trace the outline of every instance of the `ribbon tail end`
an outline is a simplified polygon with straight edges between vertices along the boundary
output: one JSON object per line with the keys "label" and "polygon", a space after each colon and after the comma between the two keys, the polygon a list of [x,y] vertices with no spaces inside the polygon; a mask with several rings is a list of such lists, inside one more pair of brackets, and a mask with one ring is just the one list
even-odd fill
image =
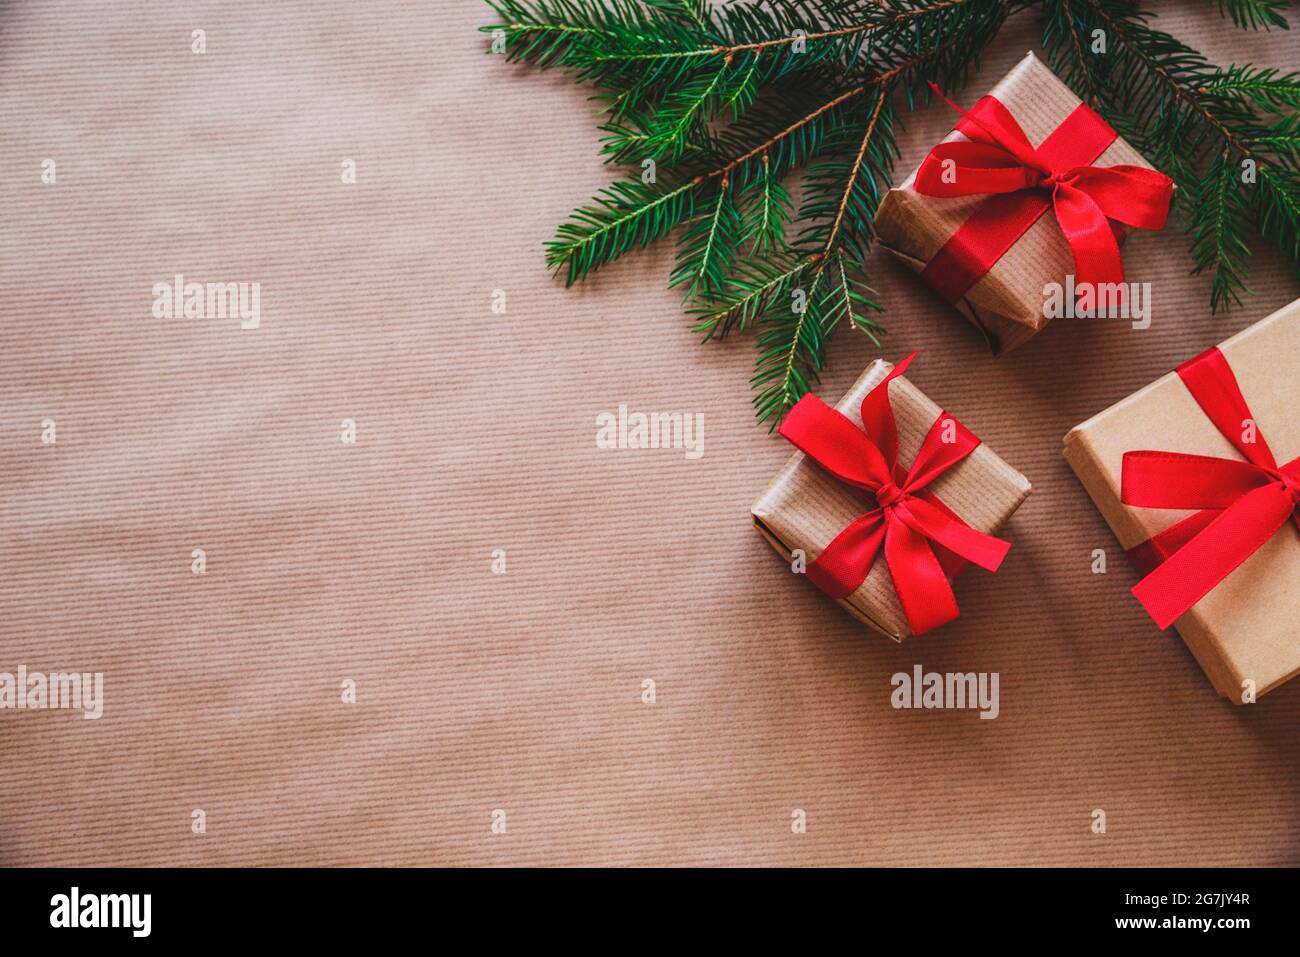
{"label": "ribbon tail end", "polygon": [[1180,616],[1183,612],[1176,612],[1161,605],[1165,604],[1160,601],[1156,595],[1151,593],[1151,589],[1142,587],[1146,580],[1132,587],[1131,592],[1149,616],[1161,631],[1168,630]]}

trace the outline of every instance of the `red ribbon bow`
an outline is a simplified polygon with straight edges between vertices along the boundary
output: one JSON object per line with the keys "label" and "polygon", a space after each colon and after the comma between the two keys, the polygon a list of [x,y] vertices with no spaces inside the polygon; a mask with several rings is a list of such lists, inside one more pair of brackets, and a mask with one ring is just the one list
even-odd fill
{"label": "red ribbon bow", "polygon": [[1052,208],[1073,255],[1076,282],[1094,285],[1125,282],[1119,242],[1112,220],[1136,228],[1160,230],[1165,224],[1172,195],[1172,179],[1156,171],[1135,165],[1090,166],[1118,136],[1100,115],[1082,103],[1035,149],[1009,110],[993,96],[984,96],[969,113],[945,98],[964,118],[955,127],[969,140],[944,142],[934,147],[919,167],[914,184],[918,193],[939,197],[997,194],[982,203],[929,262],[921,275],[950,302],[956,303],[1048,208]]}
{"label": "red ribbon bow", "polygon": [[888,396],[888,384],[911,364],[915,352],[898,364],[862,401],[861,412],[865,430],[815,396],[806,395],[790,410],[779,432],[838,480],[874,495],[875,506],[846,527],[807,568],[807,575],[818,588],[837,600],[848,596],[862,584],[882,547],[895,589],[912,633],[918,636],[958,617],[959,610],[948,579],[967,561],[995,572],[1011,546],[1006,542],[971,528],[924,487],[972,452],[981,441],[953,418],[941,413],[926,437],[910,470],[899,464],[897,427]]}
{"label": "red ribbon bow", "polygon": [[1144,450],[1126,452],[1122,461],[1121,502],[1136,507],[1201,510],[1129,551],[1140,570],[1150,572],[1131,590],[1161,629],[1166,628],[1208,593],[1292,518],[1300,529],[1300,456],[1279,467],[1264,437],[1260,434],[1229,364],[1217,348],[1212,348],[1179,367],[1176,372],[1209,419],[1247,461],[1208,456]]}

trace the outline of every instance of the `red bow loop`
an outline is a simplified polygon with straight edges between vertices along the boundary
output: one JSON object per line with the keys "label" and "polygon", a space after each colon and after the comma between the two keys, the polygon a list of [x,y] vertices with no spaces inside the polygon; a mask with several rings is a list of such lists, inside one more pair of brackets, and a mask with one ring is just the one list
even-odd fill
{"label": "red bow loop", "polygon": [[1109,167],[1076,166],[1054,177],[1055,181],[1078,189],[1089,197],[1106,218],[1131,227],[1155,231],[1163,229],[1167,221],[1172,191],[1172,181],[1166,175],[1144,167],[1121,164]]}
{"label": "red bow loop", "polygon": [[1094,285],[1115,284],[1123,295],[1124,271],[1114,224],[1159,231],[1166,223],[1173,187],[1171,178],[1154,170],[1126,164],[1104,167],[1091,165],[1117,137],[1114,129],[1083,103],[1036,149],[1006,106],[991,96],[984,97],[968,112],[946,98],[932,82],[931,88],[963,116],[955,128],[968,139],[937,144],[917,169],[914,184],[917,193],[944,198],[977,195],[990,195],[927,264],[923,276],[953,303],[959,300],[1050,206],[1072,253],[1077,282]]}
{"label": "red bow loop", "polygon": [[844,483],[872,492],[893,478],[893,470],[876,444],[848,418],[816,397],[808,394],[790,410],[781,426],[780,433],[802,451],[816,459],[823,468]]}
{"label": "red bow loop", "polygon": [[1256,425],[1226,358],[1214,347],[1178,368],[1180,378],[1211,422],[1246,460],[1146,450],[1126,452],[1122,462],[1120,502],[1134,507],[1200,510],[1129,551],[1141,570],[1150,572],[1131,590],[1161,629],[1168,627],[1253,554],[1291,518],[1300,529],[1300,456],[1280,467]]}
{"label": "red bow loop", "polygon": [[949,198],[982,194],[1013,193],[1045,185],[1049,174],[1027,167],[999,147],[968,141],[952,141],[936,145],[922,162],[916,174],[915,185],[918,192],[936,197]]}
{"label": "red bow loop", "polygon": [[959,612],[948,577],[966,561],[995,572],[1010,547],[1006,542],[971,528],[926,489],[927,485],[966,457],[980,444],[980,439],[944,412],[932,426],[910,468],[904,469],[899,462],[897,426],[888,397],[888,384],[908,368],[916,352],[896,365],[862,400],[863,429],[813,395],[804,396],[783,421],[780,433],[837,479],[872,494],[876,505],[842,530],[806,569],[812,583],[835,599],[845,598],[861,585],[882,550],[912,634],[921,635],[956,618]]}

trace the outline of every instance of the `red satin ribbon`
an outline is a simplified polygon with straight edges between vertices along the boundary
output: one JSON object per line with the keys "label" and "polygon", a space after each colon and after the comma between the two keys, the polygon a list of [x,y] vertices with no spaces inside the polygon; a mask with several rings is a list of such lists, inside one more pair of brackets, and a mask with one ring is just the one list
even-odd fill
{"label": "red satin ribbon", "polygon": [[[932,149],[917,171],[914,186],[918,193],[939,197],[990,194],[929,262],[921,274],[948,302],[957,303],[1047,209],[1052,208],[1073,255],[1076,283],[1093,285],[1125,283],[1116,224],[1157,231],[1165,226],[1172,193],[1172,180],[1160,172],[1133,165],[1091,166],[1116,138],[1116,132],[1093,109],[1082,103],[1035,149],[1009,110],[992,96],[985,96],[968,112],[945,99],[964,116],[955,127],[969,139],[942,143]],[[1121,303],[1125,286],[1117,286]]]}
{"label": "red satin ribbon", "polygon": [[1149,450],[1126,452],[1122,461],[1121,502],[1136,507],[1200,510],[1128,552],[1146,576],[1131,590],[1161,629],[1168,627],[1274,535],[1291,517],[1300,529],[1300,456],[1279,467],[1245,401],[1230,366],[1218,348],[1212,348],[1176,369],[1180,378],[1210,420],[1247,461]]}
{"label": "red satin ribbon", "polygon": [[[806,569],[809,579],[836,600],[848,596],[862,584],[882,547],[895,589],[913,635],[923,634],[958,617],[959,610],[948,579],[967,561],[996,572],[1010,544],[971,528],[924,487],[972,452],[981,441],[953,418],[942,413],[931,428],[909,470],[899,464],[897,427],[888,395],[888,384],[912,363],[915,351],[900,363],[862,400],[861,411],[865,432],[844,415],[812,395],[805,395],[786,416],[779,432],[837,479],[873,495],[876,505],[845,528]],[[951,423],[952,441],[943,441],[947,423]]]}

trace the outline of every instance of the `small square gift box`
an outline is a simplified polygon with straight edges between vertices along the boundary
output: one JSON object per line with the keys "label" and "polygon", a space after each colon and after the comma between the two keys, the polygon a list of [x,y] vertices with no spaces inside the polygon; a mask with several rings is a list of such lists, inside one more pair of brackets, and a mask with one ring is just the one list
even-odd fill
{"label": "small square gift box", "polygon": [[1067,433],[1063,453],[1142,576],[1132,591],[1160,629],[1175,626],[1216,689],[1235,703],[1248,703],[1300,672],[1300,414],[1300,299],[1190,361]]}
{"label": "small square gift box", "polygon": [[1124,308],[1126,288],[1120,246],[1128,227],[1157,230],[1165,225],[1173,187],[1170,178],[1157,172],[1094,111],[1081,101],[1032,52],[968,111],[951,104],[962,115],[954,129],[901,185],[888,191],[874,223],[881,244],[903,260],[982,333],[995,355],[1014,348],[1041,330],[1048,320],[1047,289],[1069,289],[1079,292],[1078,316],[1102,306],[1116,313]]}
{"label": "small square gift box", "polygon": [[950,580],[969,562],[995,572],[1010,546],[989,534],[1002,526],[1031,492],[1028,481],[902,376],[916,353],[894,366],[880,359],[873,363],[833,409],[811,394],[801,399],[783,421],[780,433],[798,449],[752,508],[752,521],[777,552],[798,569],[797,552],[802,552],[807,577],[858,620],[895,641],[935,629],[959,616]]}

